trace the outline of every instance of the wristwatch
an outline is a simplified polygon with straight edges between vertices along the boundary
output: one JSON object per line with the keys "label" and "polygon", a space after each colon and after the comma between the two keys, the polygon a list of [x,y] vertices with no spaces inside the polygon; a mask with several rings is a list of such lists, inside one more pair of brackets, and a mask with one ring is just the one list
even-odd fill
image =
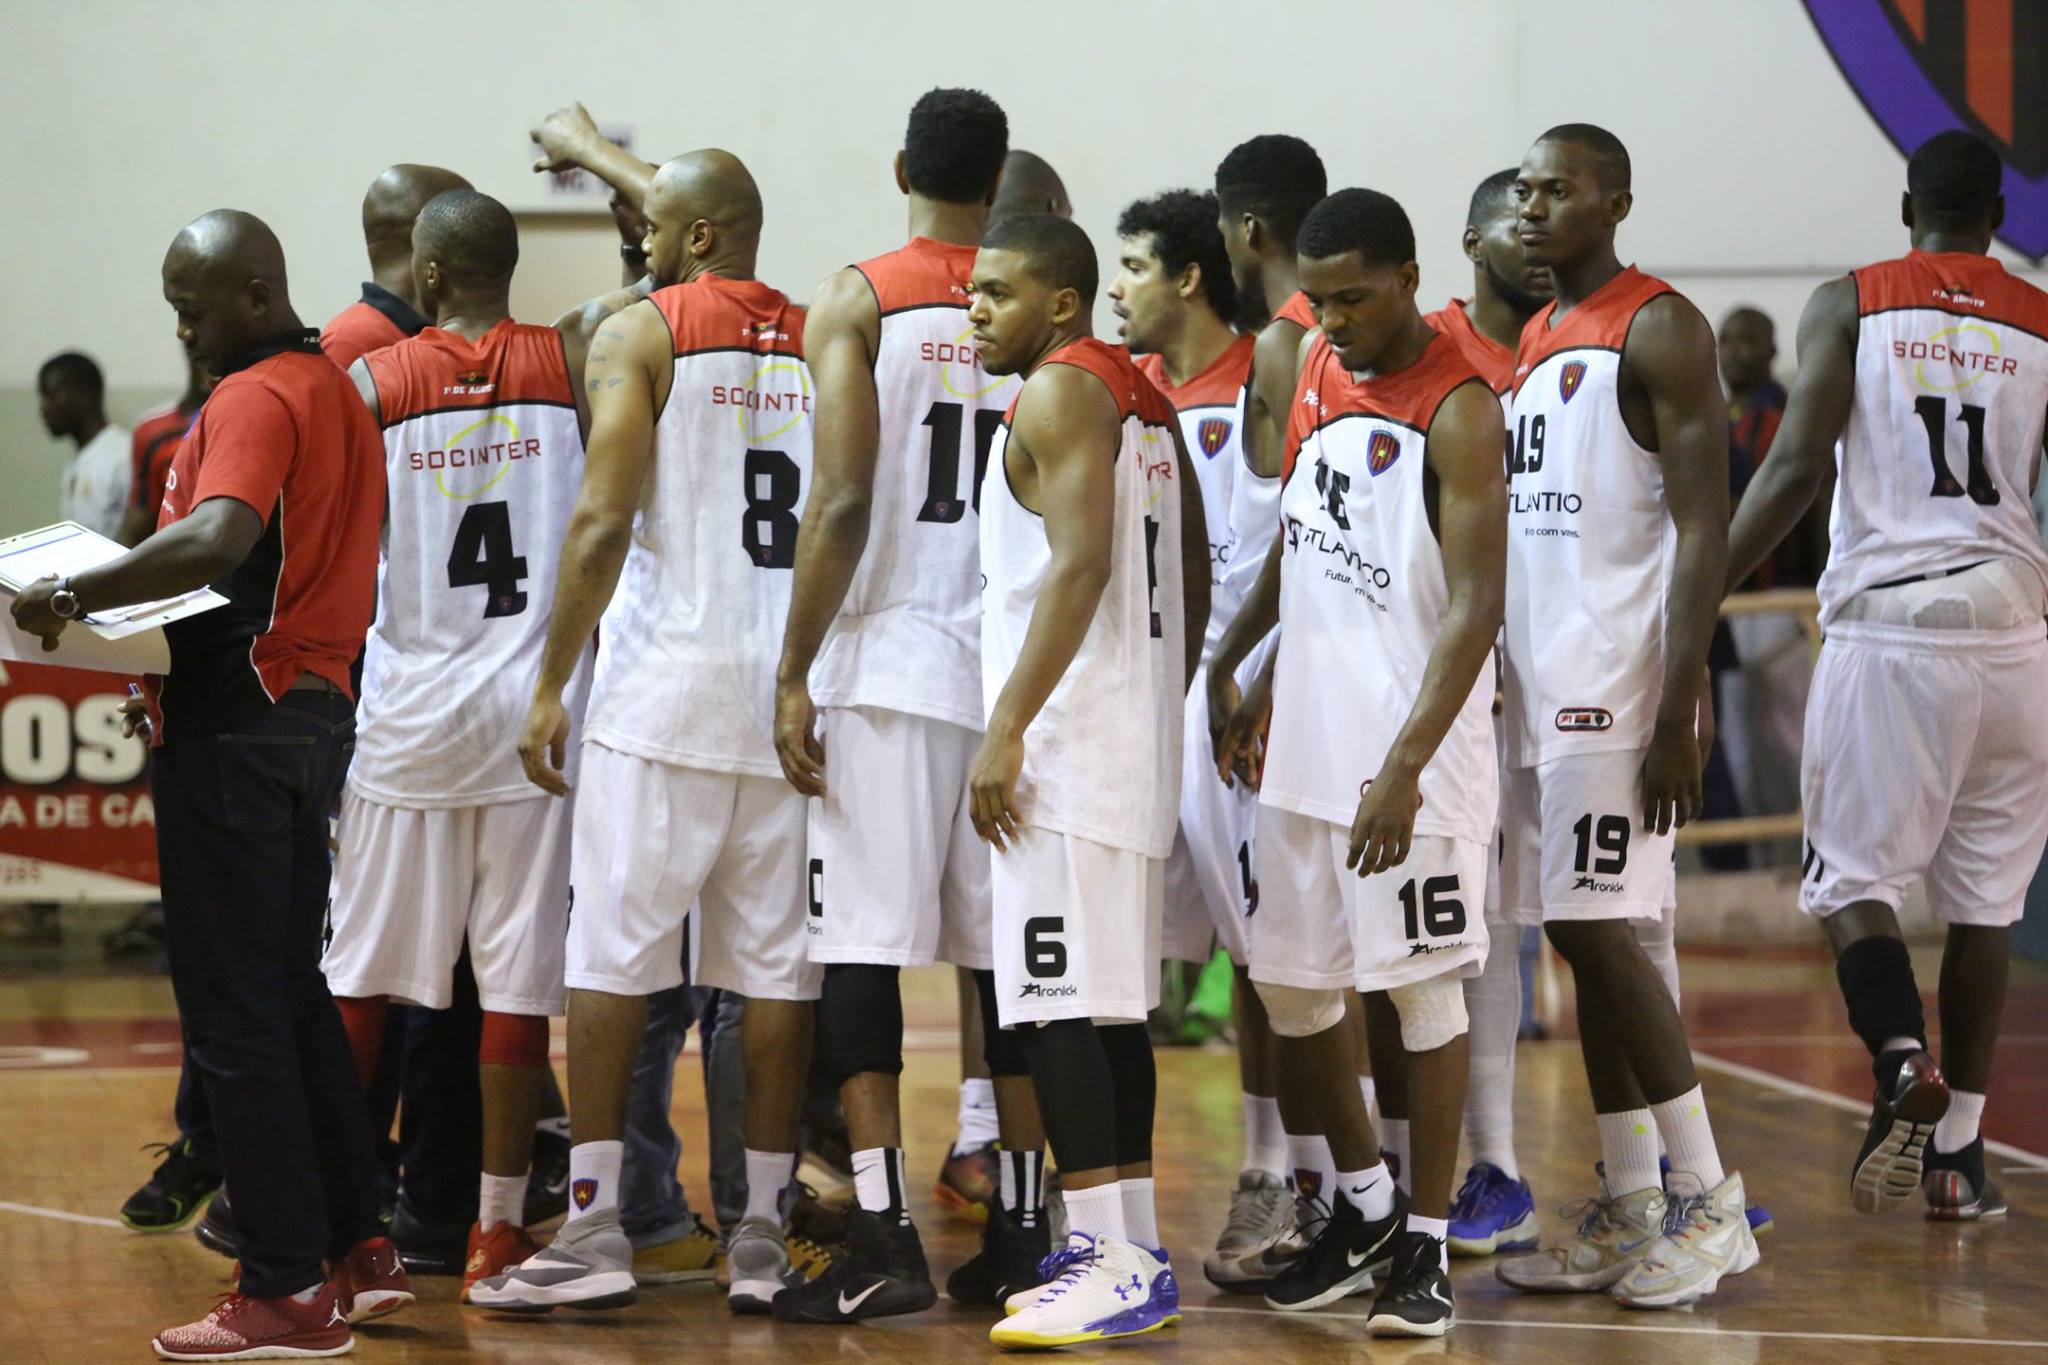
{"label": "wristwatch", "polygon": [[69,585],[70,581],[68,576],[60,581],[48,600],[52,613],[60,619],[69,620],[77,618],[81,613],[79,600]]}

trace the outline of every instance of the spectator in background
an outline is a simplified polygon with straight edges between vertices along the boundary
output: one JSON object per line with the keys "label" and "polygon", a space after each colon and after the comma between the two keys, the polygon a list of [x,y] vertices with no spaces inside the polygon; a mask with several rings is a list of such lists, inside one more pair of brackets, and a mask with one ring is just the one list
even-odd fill
{"label": "spectator in background", "polygon": [[147,410],[137,421],[130,442],[130,490],[117,539],[131,548],[155,530],[171,462],[212,385],[195,358],[188,357],[188,383],[183,393],[175,401]]}
{"label": "spectator in background", "polygon": [[104,407],[104,377],[98,365],[82,352],[63,352],[44,361],[37,378],[42,422],[51,437],[73,441],[77,449],[64,477],[60,518],[75,521],[109,538],[118,535],[129,490],[129,432],[107,420]]}

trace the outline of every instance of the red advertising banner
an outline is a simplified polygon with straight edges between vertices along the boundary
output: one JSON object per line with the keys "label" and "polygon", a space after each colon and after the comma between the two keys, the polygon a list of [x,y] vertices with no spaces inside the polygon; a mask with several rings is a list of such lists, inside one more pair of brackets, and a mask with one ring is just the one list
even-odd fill
{"label": "red advertising banner", "polygon": [[132,680],[128,676],[0,660],[0,901],[92,900],[118,902],[154,899],[157,881],[154,812],[147,781],[147,748],[142,736],[122,737],[120,709]]}

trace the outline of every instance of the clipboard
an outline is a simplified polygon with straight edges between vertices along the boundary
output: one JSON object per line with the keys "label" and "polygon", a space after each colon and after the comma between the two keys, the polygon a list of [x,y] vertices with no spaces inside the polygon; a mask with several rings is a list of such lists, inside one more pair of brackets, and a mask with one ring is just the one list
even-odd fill
{"label": "clipboard", "polygon": [[[42,578],[70,576],[112,561],[127,553],[127,548],[75,522],[67,521],[0,540],[0,588],[13,593]],[[106,641],[118,641],[227,604],[225,597],[204,586],[190,593],[86,613],[76,621]]]}

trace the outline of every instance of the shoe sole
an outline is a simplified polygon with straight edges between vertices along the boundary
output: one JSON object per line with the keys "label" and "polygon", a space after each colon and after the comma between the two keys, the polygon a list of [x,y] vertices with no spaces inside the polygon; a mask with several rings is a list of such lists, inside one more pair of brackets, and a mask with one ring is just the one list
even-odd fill
{"label": "shoe sole", "polygon": [[637,1283],[644,1286],[655,1286],[712,1281],[716,1276],[716,1266],[707,1266],[697,1270],[683,1271],[643,1272],[637,1269],[633,1273]]}
{"label": "shoe sole", "polygon": [[408,1290],[374,1290],[356,1295],[346,1320],[352,1326],[390,1315],[412,1305],[416,1300],[415,1294]]}
{"label": "shoe sole", "polygon": [[784,1286],[775,1282],[750,1282],[736,1286],[728,1293],[728,1308],[734,1316],[766,1316],[771,1314],[773,1298]]}
{"label": "shoe sole", "polygon": [[1512,1225],[1499,1230],[1485,1238],[1462,1238],[1450,1236],[1446,1238],[1449,1254],[1459,1257],[1486,1257],[1509,1252],[1536,1251],[1540,1243],[1540,1229],[1533,1211]]}
{"label": "shoe sole", "polygon": [[[886,1300],[878,1293],[862,1301],[855,1313],[848,1315],[835,1312],[805,1315],[798,1312],[773,1312],[777,1321],[805,1325],[842,1325],[876,1318],[924,1312],[935,1306],[937,1301],[937,1289],[928,1287],[929,1293],[902,1300]],[[885,1306],[870,1307],[877,1304]]]}
{"label": "shoe sole", "polygon": [[1282,1312],[1303,1312],[1316,1310],[1354,1295],[1370,1291],[1373,1283],[1373,1265],[1359,1267],[1354,1274],[1339,1281],[1309,1298],[1292,1303],[1275,1300],[1270,1294],[1263,1298],[1269,1308]]}
{"label": "shoe sole", "polygon": [[1973,1222],[2005,1217],[2010,1209],[2003,1198],[1988,1206],[1958,1171],[1928,1171],[1922,1179],[1929,1204],[1925,1217],[1928,1221],[1945,1222]]}
{"label": "shoe sole", "polygon": [[1721,1281],[1727,1277],[1744,1273],[1760,1263],[1760,1253],[1751,1240],[1745,1254],[1698,1286],[1665,1294],[1627,1297],[1621,1293],[1619,1280],[1610,1296],[1625,1308],[1647,1310],[1667,1309],[1687,1306],[1715,1293]]}
{"label": "shoe sole", "polygon": [[163,1223],[143,1223],[132,1219],[125,1211],[119,1214],[118,1218],[122,1225],[129,1230],[144,1235],[179,1232],[189,1227],[209,1208],[214,1195],[209,1193],[195,1203],[193,1207],[175,1222]]}
{"label": "shoe sole", "polygon": [[1887,1135],[1859,1163],[1852,1176],[1852,1202],[1857,1211],[1871,1215],[1897,1207],[1919,1190],[1924,1170],[1924,1152],[1935,1131],[1936,1122],[1895,1118]]}
{"label": "shoe sole", "polygon": [[1631,1262],[1626,1262],[1605,1270],[1580,1274],[1557,1274],[1540,1279],[1518,1280],[1508,1275],[1506,1263],[1496,1267],[1496,1279],[1509,1287],[1525,1293],[1552,1294],[1596,1293],[1609,1291],[1626,1274]]}
{"label": "shoe sole", "polygon": [[1372,1336],[1382,1338],[1434,1339],[1444,1337],[1455,1325],[1455,1315],[1434,1323],[1413,1323],[1394,1314],[1373,1314],[1367,1321],[1367,1332]]}
{"label": "shoe sole", "polygon": [[[636,1299],[634,1277],[627,1271],[599,1272],[559,1287],[521,1287],[527,1298],[493,1301],[487,1297],[479,1298],[473,1291],[470,1303],[494,1311],[527,1314],[545,1314],[559,1307],[582,1310],[603,1310],[631,1305]],[[562,1292],[570,1289],[585,1291],[572,1295]]]}
{"label": "shoe sole", "polygon": [[1063,1346],[1122,1339],[1156,1333],[1170,1324],[1167,1318],[1143,1327],[1121,1332],[1102,1332],[1086,1331],[1056,1334],[1043,1334],[1010,1330],[1007,1321],[991,1327],[989,1338],[992,1344],[1015,1349],[1049,1349]]}
{"label": "shoe sole", "polygon": [[939,1183],[933,1187],[933,1198],[945,1211],[976,1225],[985,1225],[988,1215],[988,1208],[985,1202],[974,1200],[947,1184]]}
{"label": "shoe sole", "polygon": [[339,1346],[328,1348],[309,1348],[282,1346],[260,1346],[241,1351],[219,1352],[178,1352],[167,1349],[156,1339],[152,1339],[152,1349],[160,1359],[183,1361],[222,1361],[260,1359],[300,1359],[333,1357],[353,1352],[355,1339],[351,1337]]}

